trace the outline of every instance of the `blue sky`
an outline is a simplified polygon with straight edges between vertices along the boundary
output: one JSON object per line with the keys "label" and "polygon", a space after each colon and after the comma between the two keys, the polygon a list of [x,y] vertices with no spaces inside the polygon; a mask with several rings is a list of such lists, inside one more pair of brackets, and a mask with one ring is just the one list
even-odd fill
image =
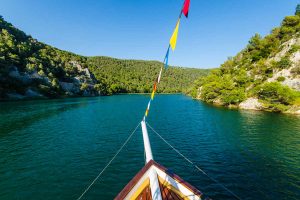
{"label": "blue sky", "polygon": [[[0,14],[8,21],[40,41],[64,50],[68,50],[81,55],[92,56],[102,55],[120,58],[154,60],[162,61],[182,4],[184,0],[52,0],[0,0]],[[179,34],[176,51],[170,54],[169,63],[172,65],[204,68],[217,67],[225,61],[228,56],[233,56],[246,45],[250,37],[256,33],[264,35],[270,32],[272,28],[279,25],[284,16],[293,15],[298,0],[191,0],[191,6],[188,20],[183,19],[180,25]]]}

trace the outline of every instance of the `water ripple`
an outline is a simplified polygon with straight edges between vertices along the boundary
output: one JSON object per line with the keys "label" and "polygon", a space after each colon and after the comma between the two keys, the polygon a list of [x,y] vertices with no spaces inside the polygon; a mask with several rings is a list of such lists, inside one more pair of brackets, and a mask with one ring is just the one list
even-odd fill
{"label": "water ripple", "polygon": [[[0,103],[0,199],[75,199],[106,164],[122,144],[141,118],[148,100],[148,96],[142,95],[122,95],[110,97],[88,98]],[[214,178],[236,193],[243,199],[300,199],[300,117],[252,111],[241,111],[218,108],[196,101],[182,95],[158,95],[153,103],[148,120],[149,124],[173,145]],[[86,195],[87,199],[112,199],[141,168],[144,164],[144,154],[141,131],[138,130],[126,147]],[[208,196],[214,199],[234,199],[227,192],[188,164],[153,133],[149,131],[154,157],[158,161],[198,188]]]}

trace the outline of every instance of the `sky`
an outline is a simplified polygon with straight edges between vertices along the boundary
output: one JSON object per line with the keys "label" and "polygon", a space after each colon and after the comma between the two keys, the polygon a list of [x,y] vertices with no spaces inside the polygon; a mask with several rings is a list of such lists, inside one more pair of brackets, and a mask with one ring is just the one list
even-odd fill
{"label": "sky", "polygon": [[[18,28],[40,41],[58,48],[86,56],[106,56],[129,59],[155,60],[162,61],[182,5],[184,0],[0,0],[0,15]],[[191,0],[189,19],[182,18],[180,25],[176,50],[170,54],[169,61],[170,65],[201,68],[209,68],[218,67],[230,56],[234,56],[246,46],[251,36],[257,33],[264,35],[268,34],[274,27],[279,26],[284,16],[293,15],[296,7],[300,0]]]}

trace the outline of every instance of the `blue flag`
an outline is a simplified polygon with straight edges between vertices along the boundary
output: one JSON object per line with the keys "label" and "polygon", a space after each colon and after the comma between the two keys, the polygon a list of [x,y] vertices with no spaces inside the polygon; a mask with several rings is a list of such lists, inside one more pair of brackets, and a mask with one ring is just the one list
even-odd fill
{"label": "blue flag", "polygon": [[164,60],[165,68],[169,67],[168,66],[168,60],[169,54],[170,44],[169,46]]}

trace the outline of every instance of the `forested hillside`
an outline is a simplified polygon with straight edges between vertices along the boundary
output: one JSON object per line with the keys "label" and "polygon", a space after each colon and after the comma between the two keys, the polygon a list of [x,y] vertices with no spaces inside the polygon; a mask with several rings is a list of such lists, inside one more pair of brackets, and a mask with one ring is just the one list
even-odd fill
{"label": "forested hillside", "polygon": [[63,51],[37,41],[16,28],[11,24],[7,22],[1,17],[0,18],[0,88],[0,97],[3,99],[14,99],[52,97],[79,95],[97,95],[97,91],[93,88],[96,81],[87,69],[86,58],[81,56],[76,55],[69,52]]}
{"label": "forested hillside", "polygon": [[[11,24],[7,22],[0,15],[0,99],[48,98],[53,98],[67,96],[84,96],[107,95],[118,93],[134,93],[149,92],[153,82],[157,75],[159,66],[163,63],[153,61],[123,60],[105,57],[87,57],[78,55],[49,46],[40,42],[16,28]],[[170,67],[164,74],[162,83],[159,88],[158,92],[183,92],[192,85],[193,82],[197,77],[208,74],[207,70],[184,68],[177,68]]]}
{"label": "forested hillside", "polygon": [[[102,89],[101,90],[102,93],[148,93],[152,91],[153,84],[162,64],[163,63],[156,61],[128,60],[123,60],[105,57],[89,57],[87,63],[91,71],[94,72],[96,78],[100,83]],[[158,87],[158,93],[176,93],[185,92],[199,76],[203,76],[208,74],[209,70],[203,70],[188,68],[172,67],[168,67],[168,69],[165,69],[160,83]]]}
{"label": "forested hillside", "polygon": [[229,58],[221,67],[211,72],[209,76],[199,78],[195,83],[193,88],[191,89],[190,94],[207,102],[228,106],[238,106],[245,109],[253,109],[280,112],[300,113],[300,33],[300,15],[298,11],[294,16],[287,16],[282,22],[281,26],[273,29],[269,35],[262,37],[257,33],[251,38],[247,47],[240,52],[234,57]]}

